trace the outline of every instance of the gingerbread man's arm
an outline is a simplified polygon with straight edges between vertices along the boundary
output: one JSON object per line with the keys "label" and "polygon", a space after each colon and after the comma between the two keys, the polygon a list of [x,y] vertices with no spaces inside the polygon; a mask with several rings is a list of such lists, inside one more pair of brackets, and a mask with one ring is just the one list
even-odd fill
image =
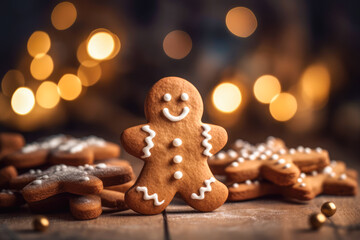
{"label": "gingerbread man's arm", "polygon": [[150,124],[143,124],[126,129],[121,135],[121,142],[126,151],[130,154],[136,157],[140,158],[144,160],[151,156],[151,150],[154,146],[153,138],[156,136],[156,133]]}
{"label": "gingerbread man's arm", "polygon": [[[208,141],[212,146],[210,153],[214,155],[215,154],[223,148],[226,144],[228,139],[228,135],[225,129],[217,125],[207,124],[203,124],[210,127],[210,131],[208,131],[208,133],[211,137],[212,138]],[[207,129],[204,128],[204,126],[203,126],[203,130],[204,130],[202,134],[205,138],[206,140],[206,135]]]}

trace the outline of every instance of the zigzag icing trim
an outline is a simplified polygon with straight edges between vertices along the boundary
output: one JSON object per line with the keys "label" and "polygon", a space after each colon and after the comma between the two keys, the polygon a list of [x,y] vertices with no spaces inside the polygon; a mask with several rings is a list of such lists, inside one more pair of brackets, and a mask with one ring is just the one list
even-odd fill
{"label": "zigzag icing trim", "polygon": [[144,187],[139,186],[136,189],[136,191],[145,193],[144,194],[143,197],[144,200],[154,200],[154,204],[155,206],[159,206],[163,204],[164,202],[164,200],[160,202],[159,202],[157,193],[151,194],[153,195],[148,195],[148,191],[147,187],[143,186]]}
{"label": "zigzag icing trim", "polygon": [[202,146],[206,148],[205,149],[203,152],[204,155],[210,157],[214,154],[209,153],[212,148],[212,146],[208,141],[212,139],[212,137],[209,133],[209,132],[211,129],[210,125],[204,124],[202,126],[204,130],[202,133],[202,136],[206,138],[202,141]]}
{"label": "zigzag icing trim", "polygon": [[210,184],[215,182],[216,181],[214,177],[212,177],[209,179],[204,181],[204,182],[206,186],[207,187],[200,187],[199,192],[200,194],[198,195],[194,193],[191,194],[191,198],[194,199],[199,200],[203,200],[205,197],[205,192],[211,192],[212,190],[211,186]]}
{"label": "zigzag icing trim", "polygon": [[145,138],[145,141],[147,144],[148,145],[141,150],[144,152],[144,155],[140,157],[142,158],[147,158],[151,156],[150,149],[154,147],[154,144],[152,140],[156,135],[155,131],[151,130],[149,125],[146,125],[141,128],[144,132],[150,133],[149,134],[149,136]]}

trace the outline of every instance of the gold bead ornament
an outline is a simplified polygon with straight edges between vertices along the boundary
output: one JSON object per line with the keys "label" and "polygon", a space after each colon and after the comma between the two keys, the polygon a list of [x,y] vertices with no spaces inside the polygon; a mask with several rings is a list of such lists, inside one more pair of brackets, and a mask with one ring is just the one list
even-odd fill
{"label": "gold bead ornament", "polygon": [[335,214],[337,209],[335,204],[333,203],[335,202],[325,202],[321,207],[321,211],[326,217],[330,217],[334,215]]}
{"label": "gold bead ornament", "polygon": [[310,215],[309,222],[312,229],[316,230],[318,229],[325,223],[326,219],[325,215],[321,213],[314,213]]}
{"label": "gold bead ornament", "polygon": [[33,221],[33,227],[35,231],[39,231],[43,232],[47,230],[49,226],[49,221],[46,217],[42,216],[36,216]]}

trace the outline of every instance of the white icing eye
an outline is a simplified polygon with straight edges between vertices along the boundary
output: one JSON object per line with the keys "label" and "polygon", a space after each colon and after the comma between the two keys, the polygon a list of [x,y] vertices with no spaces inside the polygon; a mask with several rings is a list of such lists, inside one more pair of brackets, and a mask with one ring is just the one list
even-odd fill
{"label": "white icing eye", "polygon": [[182,101],[186,101],[190,98],[189,97],[187,93],[182,93],[181,95],[181,99]]}
{"label": "white icing eye", "polygon": [[169,102],[170,101],[172,97],[171,94],[167,93],[163,96],[164,101]]}

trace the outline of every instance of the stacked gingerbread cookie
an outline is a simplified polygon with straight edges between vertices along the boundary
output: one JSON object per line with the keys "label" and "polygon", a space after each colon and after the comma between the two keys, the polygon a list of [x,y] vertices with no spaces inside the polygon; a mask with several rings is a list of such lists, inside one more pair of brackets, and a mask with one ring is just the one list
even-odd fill
{"label": "stacked gingerbread cookie", "polygon": [[[33,212],[50,212],[69,209],[76,219],[92,219],[98,217],[102,212],[102,207],[106,207],[121,210],[127,209],[124,199],[124,193],[134,182],[133,170],[128,162],[117,158],[120,152],[120,148],[117,144],[109,142],[94,136],[79,139],[63,135],[55,135],[22,147],[14,147],[12,151],[7,151],[0,160],[1,167],[0,178],[3,179],[0,191],[0,208],[7,209],[16,209],[26,203]],[[24,174],[17,175],[18,170]],[[6,146],[11,145],[7,142]]]}
{"label": "stacked gingerbread cookie", "polygon": [[220,152],[208,160],[210,167],[215,174],[225,176],[225,180],[229,189],[228,201],[236,201],[252,199],[267,195],[282,195],[285,197],[296,200],[309,200],[320,194],[343,195],[355,195],[357,191],[357,172],[351,169],[347,169],[345,163],[341,161],[330,161],[329,155],[328,151],[319,147],[314,149],[306,147],[300,146],[296,148],[288,148],[282,139],[270,137],[263,143],[253,145],[240,139],[235,141],[230,150]]}

